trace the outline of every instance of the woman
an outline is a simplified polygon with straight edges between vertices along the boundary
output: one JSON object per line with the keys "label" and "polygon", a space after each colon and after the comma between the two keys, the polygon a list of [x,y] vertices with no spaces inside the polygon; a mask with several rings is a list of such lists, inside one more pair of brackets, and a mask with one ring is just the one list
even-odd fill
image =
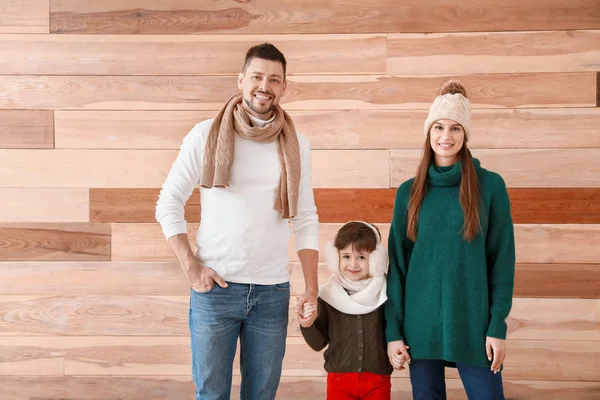
{"label": "woman", "polygon": [[467,145],[471,135],[471,111],[464,87],[456,81],[448,81],[430,108],[424,131],[426,138],[423,154],[415,177],[403,183],[397,190],[388,246],[389,251],[388,298],[386,305],[386,336],[390,361],[402,354],[408,360],[414,400],[446,399],[444,366],[457,367],[469,399],[486,400],[504,399],[500,370],[506,354],[506,321],[512,305],[515,259],[514,232],[506,186],[500,175],[482,168],[480,162],[472,157]]}

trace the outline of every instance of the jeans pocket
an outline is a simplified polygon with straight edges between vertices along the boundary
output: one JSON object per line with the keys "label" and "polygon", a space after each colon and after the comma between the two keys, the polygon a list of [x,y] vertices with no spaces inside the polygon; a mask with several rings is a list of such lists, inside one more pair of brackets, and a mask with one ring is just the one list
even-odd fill
{"label": "jeans pocket", "polygon": [[203,295],[211,293],[219,286],[215,281],[213,284],[213,285],[208,291],[204,292],[199,292],[195,290],[192,287],[191,289],[193,293],[199,295]]}
{"label": "jeans pocket", "polygon": [[290,288],[290,283],[288,282],[283,282],[285,283],[281,283],[273,285],[276,290],[279,291],[288,291]]}

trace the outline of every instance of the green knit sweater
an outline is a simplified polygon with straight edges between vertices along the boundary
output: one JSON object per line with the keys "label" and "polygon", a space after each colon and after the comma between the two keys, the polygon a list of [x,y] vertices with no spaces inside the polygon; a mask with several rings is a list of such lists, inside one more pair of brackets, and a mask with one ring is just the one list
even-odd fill
{"label": "green knit sweater", "polygon": [[460,163],[450,167],[435,167],[432,162],[428,172],[428,187],[418,218],[417,238],[414,244],[407,236],[407,207],[413,179],[405,182],[397,189],[388,246],[390,263],[387,278],[388,300],[385,307],[387,341],[405,340],[412,358],[445,360],[451,367],[457,362],[489,368],[485,347],[486,336],[505,339],[507,330],[506,320],[512,307],[515,255],[514,232],[507,189],[500,175],[481,168],[479,160],[473,159],[480,185],[481,203],[480,213],[481,231],[470,244],[462,238],[463,214],[459,201],[459,190],[462,173]]}

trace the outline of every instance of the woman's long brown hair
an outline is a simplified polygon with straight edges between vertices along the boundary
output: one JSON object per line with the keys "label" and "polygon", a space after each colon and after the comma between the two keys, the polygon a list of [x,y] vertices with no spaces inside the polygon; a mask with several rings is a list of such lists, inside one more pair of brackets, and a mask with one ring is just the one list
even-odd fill
{"label": "woman's long brown hair", "polygon": [[[461,164],[461,174],[460,193],[459,198],[464,217],[464,222],[462,230],[463,238],[470,243],[481,229],[479,210],[480,198],[479,184],[472,157],[467,147],[466,140],[458,154],[458,158]],[[419,212],[428,187],[428,170],[434,153],[430,143],[430,136],[428,134],[424,144],[423,153],[411,190],[408,207],[408,216],[407,237],[414,242],[416,241]]]}

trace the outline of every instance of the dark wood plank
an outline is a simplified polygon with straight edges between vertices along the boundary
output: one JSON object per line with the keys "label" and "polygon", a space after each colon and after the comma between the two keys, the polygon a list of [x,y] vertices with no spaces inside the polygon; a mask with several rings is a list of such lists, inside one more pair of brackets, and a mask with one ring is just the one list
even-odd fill
{"label": "dark wood plank", "polygon": [[425,2],[417,0],[404,1],[400,8],[394,0],[383,0],[373,3],[356,0],[337,2],[333,0],[306,3],[289,0],[264,0],[258,3],[249,1],[229,0],[216,2],[207,0],[180,0],[174,4],[166,0],[157,0],[150,4],[142,0],[128,0],[121,3],[101,3],[90,0],[51,0],[51,33],[116,34],[163,34],[232,33],[255,34],[408,32],[443,32],[576,29],[596,29],[600,27],[600,18],[595,0],[579,0],[576,4],[563,0],[547,0],[541,5],[535,0],[506,0],[499,4],[491,2],[483,3],[471,0],[459,4],[446,1]]}
{"label": "dark wood plank", "polygon": [[600,107],[600,73],[599,71],[596,75],[596,107]]}
{"label": "dark wood plank", "polygon": [[[108,376],[87,377],[83,376],[48,377],[32,377],[0,376],[0,385],[3,389],[4,400],[51,400],[55,399],[70,400],[126,399],[131,400],[167,400],[193,398],[194,386],[190,376],[177,376],[112,377]],[[567,399],[588,400],[596,400],[600,395],[600,384],[584,382],[503,380],[506,398],[516,400],[563,400]],[[311,400],[323,398],[326,392],[326,377],[283,377],[277,392],[277,400]],[[401,377],[393,377],[392,382],[392,393],[395,400],[412,400],[410,381],[406,374]],[[459,379],[446,379],[448,400],[467,400]],[[233,380],[232,399],[239,400],[240,377],[234,376]]]}
{"label": "dark wood plank", "polygon": [[554,297],[577,298],[600,299],[600,264],[531,264],[523,263],[516,265],[514,295],[516,297],[538,297],[543,298]]}
{"label": "dark wood plank", "polygon": [[78,223],[42,223],[32,224],[5,223],[0,225],[0,261],[38,260],[51,261],[110,261],[111,245],[111,228],[109,224]]}
{"label": "dark wood plank", "polygon": [[53,111],[44,110],[0,110],[0,148],[25,148],[50,149],[54,147]]}
{"label": "dark wood plank", "polygon": [[[89,193],[90,197],[90,222],[156,222],[155,213],[155,209],[160,189],[125,189],[111,188],[105,189],[91,188]],[[199,222],[200,218],[200,194],[198,189],[195,189],[185,206],[185,217],[187,222]]]}
{"label": "dark wood plank", "polygon": [[568,223],[589,224],[595,224],[600,223],[600,189],[579,188],[575,189],[547,188],[540,189],[534,188],[508,188],[511,204],[511,209],[514,222],[524,224],[564,224]]}
{"label": "dark wood plank", "polygon": [[[255,36],[243,35],[201,35],[177,36],[137,35],[116,36],[112,35],[92,35],[85,37],[70,35],[4,35],[0,52],[0,60],[9,60],[0,63],[0,74],[31,75],[236,75],[241,71],[246,51],[261,40]],[[288,62],[287,74],[386,74],[386,36],[381,34],[363,35],[272,35],[267,39],[284,53]]]}
{"label": "dark wood plank", "polygon": [[[0,109],[84,109],[133,110],[218,110],[231,95],[237,91],[236,77],[230,76],[45,76],[0,76]],[[400,109],[428,109],[444,81],[454,76],[401,76],[349,75],[343,76],[324,75],[320,76],[296,76],[288,78],[288,94],[281,100],[286,110]],[[491,74],[462,75],[457,77],[468,87],[473,108],[593,107],[596,103],[596,73],[592,72],[573,73]]]}
{"label": "dark wood plank", "polygon": [[[593,189],[581,188],[567,189],[509,188],[514,223],[523,224],[563,224],[567,223],[594,224],[600,223],[600,188]],[[362,219],[377,223],[389,223],[391,220],[396,189],[331,189],[315,188],[314,193],[320,221],[324,223],[343,222],[354,219]],[[90,192],[90,222],[134,222],[139,223],[156,221],[154,215],[159,189],[112,189],[92,188]],[[199,222],[200,195],[196,188],[185,207],[187,222]]]}

